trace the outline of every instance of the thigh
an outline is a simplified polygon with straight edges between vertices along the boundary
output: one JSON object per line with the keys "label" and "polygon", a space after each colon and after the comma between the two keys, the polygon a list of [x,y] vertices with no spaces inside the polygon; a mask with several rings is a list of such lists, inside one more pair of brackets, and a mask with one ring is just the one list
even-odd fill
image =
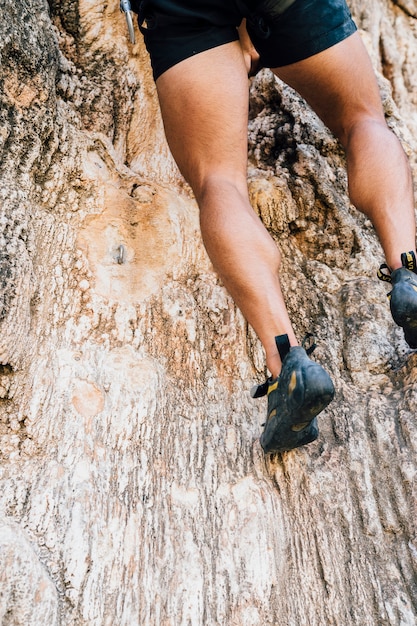
{"label": "thigh", "polygon": [[370,59],[358,33],[355,33],[345,40],[318,54],[297,63],[273,69],[275,74],[300,93],[334,134],[346,145],[349,131],[360,118],[371,118],[379,122],[385,122],[380,95],[374,71]]}
{"label": "thigh", "polygon": [[173,155],[182,173],[198,197],[208,177],[215,175],[246,185],[247,152],[248,90],[247,74],[241,48],[238,41],[213,48],[182,61],[163,73],[156,82],[167,139]]}

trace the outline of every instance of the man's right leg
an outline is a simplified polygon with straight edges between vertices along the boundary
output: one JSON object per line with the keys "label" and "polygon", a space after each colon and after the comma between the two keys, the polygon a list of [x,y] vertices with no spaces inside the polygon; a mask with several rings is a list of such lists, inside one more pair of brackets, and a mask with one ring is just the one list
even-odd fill
{"label": "man's right leg", "polygon": [[403,328],[406,341],[411,348],[417,348],[417,294],[416,229],[413,188],[410,167],[403,149],[398,139],[389,129],[385,120],[378,87],[371,63],[358,32],[326,50],[297,63],[274,69],[275,73],[293,87],[308,101],[324,122],[340,140],[346,150],[350,200],[355,206],[369,217],[373,224],[385,254],[386,261],[392,272],[390,277],[383,275],[392,281],[390,306],[394,321]]}
{"label": "man's right leg", "polygon": [[331,48],[292,65],[277,68],[273,71],[302,95],[341,142],[346,151],[350,199],[354,205],[371,219],[383,248],[388,265],[394,270],[401,267],[401,252],[415,251],[416,235],[413,190],[410,167],[400,142],[388,128],[384,116],[378,87],[370,59],[357,32]]}
{"label": "man's right leg", "polygon": [[281,361],[275,342],[275,336],[287,334],[291,345],[298,345],[284,302],[279,281],[280,256],[277,247],[250,205],[247,188],[247,136],[248,90],[247,73],[241,48],[237,41],[211,49],[182,61],[163,73],[157,80],[157,87],[166,134],[171,151],[182,173],[194,191],[200,210],[201,231],[206,249],[215,268],[235,302],[262,342],[266,353],[267,366],[274,378],[280,373]]}

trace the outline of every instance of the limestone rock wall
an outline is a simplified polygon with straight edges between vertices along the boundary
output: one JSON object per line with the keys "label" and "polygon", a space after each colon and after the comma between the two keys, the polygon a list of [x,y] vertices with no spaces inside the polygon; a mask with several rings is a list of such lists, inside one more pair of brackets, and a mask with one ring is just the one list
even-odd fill
{"label": "limestone rock wall", "polygon": [[[0,31],[0,226],[0,618],[3,625],[237,626],[414,625],[417,619],[417,485],[416,362],[390,318],[384,287],[374,279],[382,255],[370,223],[348,204],[343,154],[335,140],[295,94],[264,70],[250,83],[249,186],[253,205],[284,252],[283,286],[298,336],[312,330],[320,343],[315,358],[327,366],[336,384],[337,397],[321,419],[321,439],[304,450],[265,458],[258,442],[266,406],[250,399],[248,390],[265,375],[261,347],[211,269],[200,240],[197,209],[166,148],[147,56],[141,40],[131,47],[117,2],[1,0]],[[379,74],[387,119],[403,141],[416,168],[416,3],[410,0],[357,2],[350,3]]]}

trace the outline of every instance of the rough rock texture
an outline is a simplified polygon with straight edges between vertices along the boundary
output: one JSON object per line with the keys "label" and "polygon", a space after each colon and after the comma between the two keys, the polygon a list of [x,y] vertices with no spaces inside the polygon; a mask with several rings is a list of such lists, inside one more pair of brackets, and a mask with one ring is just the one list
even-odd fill
{"label": "rough rock texture", "polygon": [[[322,416],[320,440],[306,449],[265,459],[258,442],[265,406],[248,398],[251,384],[265,375],[261,347],[211,269],[201,243],[196,205],[172,162],[165,143],[147,57],[141,41],[130,46],[118,2],[1,0],[0,41],[0,218],[1,228],[0,267],[0,617],[5,626],[77,625],[164,626],[232,626],[415,625],[417,620],[417,361],[390,318],[384,286],[374,280],[382,254],[370,224],[348,204],[343,154],[335,140],[293,92],[262,71],[251,83],[249,188],[256,209],[284,254],[283,284],[298,336],[312,330],[318,338],[317,360],[326,364],[336,383],[337,399]],[[413,0],[352,2],[351,6],[376,66],[389,122],[402,139],[415,169],[417,120],[417,3]]]}

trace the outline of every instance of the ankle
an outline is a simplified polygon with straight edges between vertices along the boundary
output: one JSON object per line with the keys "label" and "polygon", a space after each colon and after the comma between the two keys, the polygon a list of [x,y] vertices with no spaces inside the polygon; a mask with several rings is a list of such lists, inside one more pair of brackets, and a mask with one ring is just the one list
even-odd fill
{"label": "ankle", "polygon": [[282,364],[281,359],[277,351],[273,354],[267,355],[266,360],[267,367],[273,379],[277,378],[280,373],[282,368]]}
{"label": "ankle", "polygon": [[416,263],[416,254],[415,250],[411,247],[410,251],[401,253],[400,255],[394,257],[391,261],[391,264],[387,261],[389,268],[393,271],[402,267],[415,271]]}
{"label": "ankle", "polygon": [[[280,353],[278,350],[278,345],[276,341],[277,339],[285,337],[286,340],[291,347],[297,346],[298,342],[293,332],[292,331],[290,335],[285,334],[277,338],[274,337],[274,342],[270,346],[266,347],[266,361],[267,367],[270,372],[273,379],[277,378],[280,375],[282,367],[282,361]],[[284,359],[285,356],[285,351],[284,353],[280,350]]]}

